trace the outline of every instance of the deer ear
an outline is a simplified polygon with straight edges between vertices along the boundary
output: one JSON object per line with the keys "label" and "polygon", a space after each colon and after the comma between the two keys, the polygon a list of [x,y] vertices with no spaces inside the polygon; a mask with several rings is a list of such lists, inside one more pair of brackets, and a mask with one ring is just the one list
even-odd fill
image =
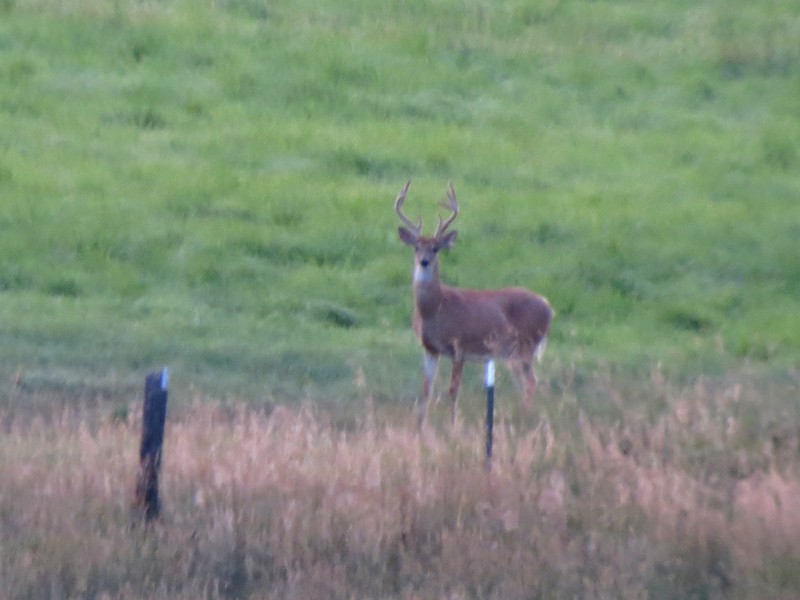
{"label": "deer ear", "polygon": [[418,240],[418,236],[417,236],[409,230],[403,227],[398,227],[398,231],[400,239],[407,245],[415,246]]}
{"label": "deer ear", "polygon": [[439,246],[444,249],[448,249],[452,246],[455,241],[457,237],[457,230],[454,230],[444,235],[440,240],[439,238]]}

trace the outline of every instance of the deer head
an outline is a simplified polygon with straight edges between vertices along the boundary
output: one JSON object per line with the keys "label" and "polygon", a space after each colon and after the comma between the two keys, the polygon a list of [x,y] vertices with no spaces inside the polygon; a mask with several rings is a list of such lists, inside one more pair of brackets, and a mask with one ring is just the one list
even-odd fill
{"label": "deer head", "polygon": [[457,237],[457,230],[448,231],[449,226],[453,223],[459,212],[459,207],[455,191],[451,183],[448,190],[447,200],[441,205],[453,212],[444,222],[440,216],[436,232],[433,237],[426,237],[421,235],[422,222],[421,217],[416,224],[407,217],[401,210],[411,183],[410,179],[397,197],[395,204],[395,210],[401,220],[407,227],[398,227],[399,238],[406,244],[415,248],[415,273],[414,278],[415,284],[438,279],[439,272],[438,257],[439,251],[450,248]]}

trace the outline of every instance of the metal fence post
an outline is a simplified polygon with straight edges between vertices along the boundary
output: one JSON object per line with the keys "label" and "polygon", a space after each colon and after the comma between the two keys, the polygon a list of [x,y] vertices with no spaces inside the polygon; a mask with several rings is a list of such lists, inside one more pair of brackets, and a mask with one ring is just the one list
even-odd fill
{"label": "metal fence post", "polygon": [[494,414],[495,388],[495,360],[489,359],[486,364],[485,382],[487,394],[486,431],[486,454],[487,468],[491,469],[492,456],[493,452],[493,436]]}

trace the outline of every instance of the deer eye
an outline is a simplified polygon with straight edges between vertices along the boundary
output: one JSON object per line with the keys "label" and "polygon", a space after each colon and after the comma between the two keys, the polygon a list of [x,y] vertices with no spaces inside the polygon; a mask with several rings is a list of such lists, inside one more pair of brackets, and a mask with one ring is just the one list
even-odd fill
{"label": "deer eye", "polygon": [[439,252],[440,248],[441,247],[435,246],[432,248],[432,252],[435,254],[437,254]]}

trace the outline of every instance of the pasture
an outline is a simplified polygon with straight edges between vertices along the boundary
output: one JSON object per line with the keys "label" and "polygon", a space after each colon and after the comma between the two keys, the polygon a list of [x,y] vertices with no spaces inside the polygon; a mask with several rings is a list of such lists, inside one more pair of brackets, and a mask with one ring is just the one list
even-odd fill
{"label": "pasture", "polygon": [[[800,16],[790,0],[734,6],[724,0],[644,4],[621,0],[461,1],[265,0],[0,0],[0,585],[8,598],[793,598],[800,595],[800,252],[800,103]],[[415,181],[404,210],[430,234],[450,180],[461,202],[458,242],[441,259],[444,282],[476,288],[524,286],[546,295],[557,310],[534,411],[523,411],[507,373],[499,371],[497,456],[491,476],[483,468],[482,396],[478,369],[466,367],[459,428],[451,432],[442,401],[432,407],[428,433],[416,435],[413,406],[421,387],[421,353],[410,327],[412,255],[398,238],[393,199],[410,176]],[[164,365],[174,374],[163,469],[164,520],[151,529],[130,528],[143,372]]]}

